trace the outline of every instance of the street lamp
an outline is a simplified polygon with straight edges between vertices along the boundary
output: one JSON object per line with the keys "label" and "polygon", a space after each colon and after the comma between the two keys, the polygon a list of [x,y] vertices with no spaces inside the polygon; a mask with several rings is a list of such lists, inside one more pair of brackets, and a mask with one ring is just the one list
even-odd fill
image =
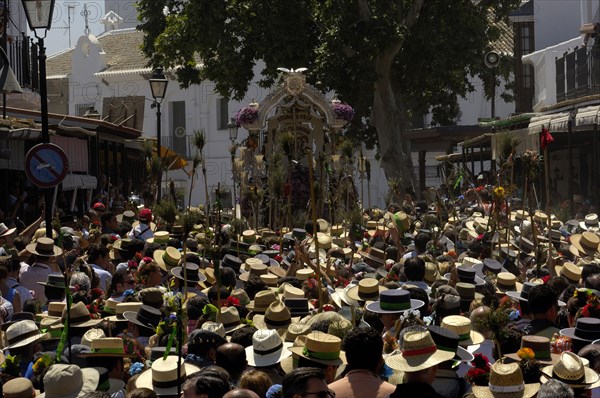
{"label": "street lamp", "polygon": [[[27,18],[28,24],[38,41],[39,84],[40,90],[41,118],[42,122],[42,139],[44,143],[49,143],[48,112],[48,106],[46,76],[46,55],[44,42],[47,32],[51,27],[55,0],[22,0],[22,4]],[[53,212],[52,205],[52,193],[50,188],[45,189],[45,212],[46,234],[47,238],[52,238],[52,216]],[[38,34],[38,29],[43,30],[43,36]]]}
{"label": "street lamp", "polygon": [[[157,108],[156,114],[157,150],[159,161],[161,158],[161,104],[166,94],[168,84],[168,80],[165,76],[162,68],[159,67],[155,69],[152,76],[149,80],[151,91],[154,101],[151,106],[151,108]],[[159,175],[157,191],[157,201],[160,201],[161,195],[162,173],[160,170]]]}
{"label": "street lamp", "polygon": [[231,157],[232,173],[233,197],[233,213],[235,219],[236,217],[236,204],[237,200],[236,195],[235,167],[235,160],[236,146],[235,142],[238,137],[238,127],[237,122],[235,118],[231,118],[227,126],[229,131],[229,135],[232,146],[230,152]]}

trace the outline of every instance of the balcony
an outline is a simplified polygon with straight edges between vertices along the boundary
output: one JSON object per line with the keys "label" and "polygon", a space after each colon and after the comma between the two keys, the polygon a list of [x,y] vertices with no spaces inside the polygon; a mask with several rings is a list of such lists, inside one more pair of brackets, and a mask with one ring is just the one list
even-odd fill
{"label": "balcony", "polygon": [[196,153],[196,148],[193,143],[193,136],[189,135],[186,135],[181,137],[171,136],[166,136],[161,137],[161,145],[168,148],[173,151],[177,153],[186,160],[192,160]]}
{"label": "balcony", "polygon": [[586,47],[577,48],[573,51],[564,53],[562,57],[556,58],[556,98],[558,103],[585,97],[591,95],[600,94],[600,49],[590,49]]}
{"label": "balcony", "polygon": [[10,41],[6,43],[6,53],[11,67],[21,87],[30,89],[33,91],[39,91],[39,75],[37,58],[38,56],[38,47],[36,43],[32,42],[30,38],[26,36],[15,37]]}

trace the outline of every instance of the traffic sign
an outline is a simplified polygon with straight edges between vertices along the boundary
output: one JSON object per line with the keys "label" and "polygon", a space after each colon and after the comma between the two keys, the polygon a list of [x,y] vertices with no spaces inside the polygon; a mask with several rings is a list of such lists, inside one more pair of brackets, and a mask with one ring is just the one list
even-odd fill
{"label": "traffic sign", "polygon": [[28,151],[25,161],[25,172],[30,181],[37,186],[43,188],[50,188],[62,183],[68,172],[68,160],[63,150],[55,144],[43,143],[35,146]]}

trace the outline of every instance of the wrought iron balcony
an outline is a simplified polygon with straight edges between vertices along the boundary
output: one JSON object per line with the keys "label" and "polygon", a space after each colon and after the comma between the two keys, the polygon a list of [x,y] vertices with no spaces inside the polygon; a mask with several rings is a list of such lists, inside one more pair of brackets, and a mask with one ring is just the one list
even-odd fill
{"label": "wrought iron balcony", "polygon": [[562,57],[556,58],[556,97],[558,103],[569,100],[585,97],[591,95],[600,94],[600,49],[596,48],[583,47],[579,48],[576,47],[574,51],[564,53]]}
{"label": "wrought iron balcony", "polygon": [[39,75],[37,58],[38,56],[38,46],[28,36],[24,36],[14,38],[6,43],[6,53],[11,67],[21,87],[30,89],[34,91],[39,91]]}

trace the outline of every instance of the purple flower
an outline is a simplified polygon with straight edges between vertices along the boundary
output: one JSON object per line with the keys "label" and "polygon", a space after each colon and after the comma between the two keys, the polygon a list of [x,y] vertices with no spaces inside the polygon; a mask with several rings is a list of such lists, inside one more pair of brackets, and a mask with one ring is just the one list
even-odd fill
{"label": "purple flower", "polygon": [[349,122],[354,118],[355,114],[354,110],[353,109],[350,105],[342,103],[336,103],[332,105],[332,106],[337,119],[341,119],[346,121]]}
{"label": "purple flower", "polygon": [[238,126],[239,127],[243,125],[255,123],[258,119],[258,109],[255,107],[244,107],[237,112],[235,116],[236,121]]}

